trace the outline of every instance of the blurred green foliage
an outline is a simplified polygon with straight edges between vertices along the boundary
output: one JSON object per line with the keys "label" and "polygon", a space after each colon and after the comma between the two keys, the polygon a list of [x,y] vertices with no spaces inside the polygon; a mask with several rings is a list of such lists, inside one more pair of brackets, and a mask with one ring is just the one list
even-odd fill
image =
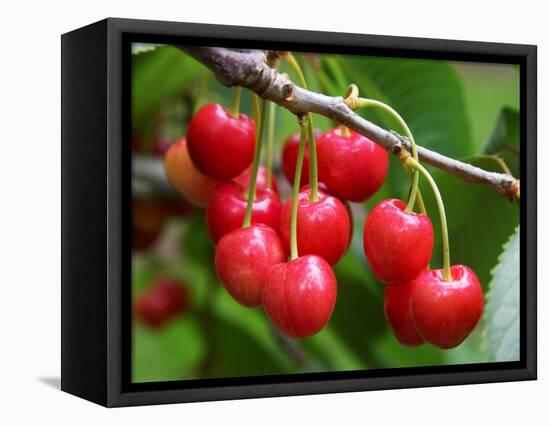
{"label": "blurred green foliage", "polygon": [[486,333],[486,349],[489,354],[491,361],[513,361],[519,359],[520,344],[519,304],[520,290],[518,285],[520,270],[519,247],[520,235],[519,230],[512,236],[505,246],[498,263],[492,272],[492,280],[490,286],[490,290],[487,294],[487,301],[485,316],[487,324]]}
{"label": "blurred green foliage", "polygon": [[[426,345],[413,349],[402,346],[395,339],[385,321],[383,309],[383,286],[372,275],[365,261],[362,246],[362,227],[368,209],[385,197],[406,197],[409,184],[399,162],[392,158],[389,175],[382,189],[362,208],[354,209],[355,229],[352,247],[335,268],[339,286],[336,308],[328,326],[316,336],[300,341],[287,339],[273,328],[261,309],[244,308],[230,297],[217,280],[213,266],[214,249],[206,234],[203,212],[195,211],[190,215],[172,220],[164,228],[161,241],[147,251],[133,253],[133,297],[148,288],[156,275],[168,274],[186,283],[192,296],[191,309],[158,330],[152,330],[135,320],[133,326],[133,380],[138,382],[216,377],[225,377],[484,362],[511,357],[500,340],[511,337],[499,328],[499,300],[491,300],[491,295],[519,289],[519,276],[502,283],[507,270],[518,272],[517,258],[518,244],[508,243],[505,255],[502,248],[519,225],[519,207],[486,186],[469,184],[438,170],[431,170],[446,203],[453,263],[465,263],[476,272],[486,292],[492,278],[487,314],[475,332],[459,347],[446,351]],[[451,157],[465,160],[488,170],[502,171],[495,157],[502,158],[516,176],[519,172],[519,75],[511,66],[456,63],[432,60],[299,54],[311,90],[341,96],[349,83],[357,83],[362,96],[383,100],[398,111],[408,123],[418,143]],[[151,147],[158,132],[158,115],[176,103],[182,119],[177,128],[183,135],[192,112],[205,102],[220,102],[229,106],[232,90],[216,83],[206,68],[170,45],[153,48],[135,45],[132,66],[132,133],[144,140],[141,150]],[[436,234],[432,267],[441,266],[439,219],[431,191],[424,183],[421,187]],[[280,149],[285,138],[298,129],[295,117],[283,108],[277,108],[276,143]],[[385,128],[401,131],[395,120],[379,110],[364,110],[360,114]],[[315,126],[325,131],[335,124],[323,117],[314,116]],[[244,91],[241,111],[251,114],[250,94]],[[293,76],[292,71],[283,63],[280,70]],[[514,322],[513,306],[505,321]],[[288,186],[280,179],[280,186],[288,195]]]}

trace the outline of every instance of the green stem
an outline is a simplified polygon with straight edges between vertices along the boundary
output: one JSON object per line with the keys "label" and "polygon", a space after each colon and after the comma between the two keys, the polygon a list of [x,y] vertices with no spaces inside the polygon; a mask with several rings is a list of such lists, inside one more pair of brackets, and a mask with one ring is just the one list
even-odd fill
{"label": "green stem", "polygon": [[439,212],[442,231],[443,253],[443,267],[444,271],[443,276],[444,280],[451,281],[452,277],[450,269],[450,253],[447,222],[444,205],[440,192],[432,176],[419,162],[412,157],[408,157],[405,161],[405,164],[421,173],[428,181],[431,187],[437,202]]}
{"label": "green stem", "polygon": [[325,57],[324,61],[330,70],[336,82],[336,84],[342,88],[346,87],[349,81],[346,77],[342,71],[342,67],[341,67],[340,63],[336,57]]}
{"label": "green stem", "polygon": [[[318,171],[316,149],[316,145],[314,127],[312,114],[308,113],[307,116],[308,124],[307,122],[309,137],[309,153],[310,177],[309,181],[310,187],[310,201],[314,202],[318,201]],[[287,52],[284,57],[297,75],[301,85],[305,89],[307,89],[307,83],[303,72],[295,57],[289,52]]]}
{"label": "green stem", "polygon": [[341,134],[342,136],[347,138],[351,137],[351,133],[348,127],[344,125],[342,125],[340,126]]}
{"label": "green stem", "polygon": [[262,144],[262,139],[267,106],[267,101],[262,98],[261,105],[261,110],[259,122],[256,123],[256,139],[254,155],[247,198],[247,205],[242,227],[245,228],[251,225],[252,208],[255,197],[256,184],[261,154]]}
{"label": "green stem", "polygon": [[305,123],[300,123],[300,141],[294,179],[292,199],[291,218],[290,240],[291,260],[298,258],[297,235],[297,222],[298,200],[299,191],[300,187],[301,173],[304,158],[305,150],[306,132]]}
{"label": "green stem", "polygon": [[[419,208],[420,212],[425,215],[427,215],[427,212],[420,189],[419,187],[417,192],[416,199],[416,203]],[[413,171],[407,166],[403,164],[403,167],[409,178],[412,188],[413,176]]]}
{"label": "green stem", "polygon": [[206,73],[202,79],[196,94],[193,111],[193,114],[195,114],[201,105],[203,98],[205,98],[207,93],[211,75],[213,75],[210,73]]}
{"label": "green stem", "polygon": [[335,96],[339,93],[334,84],[327,75],[325,71],[321,68],[316,74],[316,76],[318,80],[323,92],[330,95]]}
{"label": "green stem", "polygon": [[[358,107],[369,107],[373,106],[378,107],[389,113],[393,117],[397,120],[403,129],[411,144],[411,149],[413,157],[418,163],[418,158],[417,147],[413,136],[407,124],[400,114],[391,107],[383,102],[371,99],[358,98],[357,103]],[[419,179],[419,173],[413,170],[413,179],[408,201],[405,211],[409,212],[413,210],[414,204],[417,198]]]}
{"label": "green stem", "polygon": [[260,119],[260,114],[259,97],[254,92],[252,95],[252,103],[253,107],[254,119],[256,123],[259,123]]}
{"label": "green stem", "polygon": [[491,160],[496,162],[501,169],[505,174],[512,175],[510,168],[507,165],[503,158],[497,155],[477,155],[476,158],[482,158]]}
{"label": "green stem", "polygon": [[304,89],[307,89],[307,84],[304,73],[303,73],[302,69],[294,56],[289,52],[287,52],[284,56],[286,60],[292,68],[297,75],[300,83]]}
{"label": "green stem", "polygon": [[266,167],[267,168],[266,175],[266,184],[267,188],[271,189],[272,185],[272,163],[273,151],[274,135],[276,115],[276,104],[270,101],[269,106],[267,144]]}
{"label": "green stem", "polygon": [[241,88],[240,86],[236,86],[232,102],[230,111],[232,116],[235,118],[239,118],[240,108]]}
{"label": "green stem", "polygon": [[318,201],[318,171],[316,149],[315,131],[313,126],[311,114],[308,114],[308,122],[309,144],[309,160],[310,174],[309,178],[310,186],[310,201],[314,202]]}

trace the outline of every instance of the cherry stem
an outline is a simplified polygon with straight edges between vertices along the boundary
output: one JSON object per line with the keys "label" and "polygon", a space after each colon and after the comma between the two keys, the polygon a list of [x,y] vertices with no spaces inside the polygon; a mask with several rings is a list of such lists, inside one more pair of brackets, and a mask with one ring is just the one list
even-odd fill
{"label": "cherry stem", "polygon": [[[418,162],[418,158],[417,147],[414,138],[410,129],[405,121],[398,112],[388,105],[382,102],[373,99],[357,98],[356,103],[357,107],[370,107],[372,106],[381,108],[388,113],[399,122],[410,142],[412,154],[415,160]],[[405,211],[410,212],[413,210],[415,201],[417,201],[417,194],[419,194],[419,174],[417,171],[413,170],[412,184],[407,205]],[[422,213],[426,214],[426,211],[421,209]],[[419,207],[423,203],[419,202]]]}
{"label": "cherry stem", "polygon": [[309,144],[309,155],[310,177],[310,201],[314,202],[318,201],[318,169],[317,165],[316,144],[315,133],[314,128],[312,122],[312,118],[311,114],[308,114],[308,122]]}
{"label": "cherry stem", "polygon": [[450,254],[448,232],[445,210],[443,201],[439,190],[436,183],[431,175],[417,160],[410,156],[405,160],[405,164],[421,173],[428,181],[431,187],[437,202],[439,212],[442,231],[443,253],[443,279],[451,282],[452,278],[450,267]]}
{"label": "cherry stem", "polygon": [[252,95],[252,104],[254,116],[254,119],[256,123],[259,123],[260,118],[260,114],[259,97],[254,92]]}
{"label": "cherry stem", "polygon": [[236,86],[232,102],[230,111],[232,116],[235,118],[239,118],[240,108],[241,90],[241,86]]}
{"label": "cherry stem", "polygon": [[257,177],[259,168],[262,146],[262,139],[267,107],[267,101],[262,98],[261,105],[261,111],[258,122],[256,122],[256,140],[253,161],[247,198],[247,204],[242,227],[246,228],[251,225],[252,209],[255,197]]}
{"label": "cherry stem", "polygon": [[503,158],[497,155],[477,155],[476,158],[488,159],[493,161],[497,163],[497,164],[505,174],[512,175],[510,168],[507,165]]}
{"label": "cherry stem", "polygon": [[205,98],[207,93],[210,80],[211,76],[211,73],[207,73],[202,79],[196,94],[193,111],[193,114],[195,114],[201,105],[203,98]]}
{"label": "cherry stem", "polygon": [[[304,121],[300,119],[300,140],[297,160],[293,185],[292,204],[291,213],[290,238],[291,260],[298,258],[297,235],[297,222],[298,198],[300,187],[301,174],[305,151],[305,143],[307,134]],[[307,115],[303,118],[307,119]]]}
{"label": "cherry stem", "polygon": [[341,135],[344,137],[351,137],[351,133],[348,127],[343,125],[340,126],[341,131]]}
{"label": "cherry stem", "polygon": [[272,189],[272,165],[273,151],[274,135],[276,115],[276,104],[272,102],[269,103],[267,142],[266,165],[266,184],[267,188]]}
{"label": "cherry stem", "polygon": [[[310,201],[314,202],[318,201],[318,173],[316,149],[316,144],[313,120],[312,114],[308,113],[307,116],[307,122],[309,138],[309,158],[310,174],[309,178],[310,190]],[[295,57],[290,52],[286,52],[284,57],[297,75],[301,85],[304,89],[308,89],[307,84],[303,71]]]}
{"label": "cherry stem", "polygon": [[[416,198],[416,202],[419,208],[420,212],[426,215],[427,215],[427,213],[424,201],[420,191],[419,187],[418,190]],[[403,168],[408,176],[412,187],[413,175],[413,171],[407,166],[403,164],[402,163]]]}
{"label": "cherry stem", "polygon": [[304,89],[307,89],[307,84],[304,73],[303,72],[301,67],[296,59],[291,52],[285,52],[284,57],[288,63],[292,68],[297,75],[301,85],[302,85]]}

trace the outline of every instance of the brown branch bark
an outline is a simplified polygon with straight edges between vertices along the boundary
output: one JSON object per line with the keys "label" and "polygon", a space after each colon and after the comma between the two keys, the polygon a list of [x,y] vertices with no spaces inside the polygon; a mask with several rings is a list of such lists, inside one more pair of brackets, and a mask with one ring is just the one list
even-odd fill
{"label": "brown branch bark", "polygon": [[[179,48],[209,68],[220,82],[228,87],[237,85],[250,89],[261,97],[281,105],[296,115],[310,112],[325,116],[346,126],[366,136],[387,150],[398,155],[402,149],[410,150],[410,144],[406,138],[394,132],[382,128],[357,115],[347,106],[342,97],[332,97],[312,92],[294,84],[274,69],[268,66],[266,52],[260,51],[237,51],[214,47],[198,47],[180,46]],[[419,160],[458,177],[467,182],[487,184],[501,194],[511,199],[519,198],[519,181],[512,176],[500,173],[490,172],[466,163],[445,156],[425,148],[418,147]]]}

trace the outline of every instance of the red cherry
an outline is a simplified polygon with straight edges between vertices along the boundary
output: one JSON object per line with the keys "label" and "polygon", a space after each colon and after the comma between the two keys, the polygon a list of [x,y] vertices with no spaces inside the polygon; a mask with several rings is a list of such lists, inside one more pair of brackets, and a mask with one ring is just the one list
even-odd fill
{"label": "red cherry", "polygon": [[153,201],[132,201],[132,247],[136,250],[144,250],[148,248],[155,242],[161,231],[166,218],[166,213],[161,204]]}
{"label": "red cherry", "polygon": [[319,256],[307,255],[288,262],[275,265],[270,268],[265,276],[264,288],[262,301],[265,311],[273,323],[289,337],[303,338],[311,336],[318,332],[326,325],[330,318],[336,301],[337,289],[336,277],[329,264]]}
{"label": "red cherry", "polygon": [[[326,194],[335,196],[337,195],[332,194],[328,188],[327,185],[322,182],[319,181],[318,184],[318,191],[321,191],[325,193]],[[305,185],[300,185],[300,191],[310,190],[311,186],[308,181],[308,183],[304,184]],[[343,201],[342,198],[340,201],[344,202]]]}
{"label": "red cherry", "polygon": [[429,217],[423,214],[417,214],[413,212],[405,212],[406,204],[399,199],[388,199],[380,202],[373,208],[367,217],[364,227],[364,251],[371,269],[380,281],[390,284],[401,284],[411,281],[423,271],[428,265],[432,254],[434,238],[433,227]]}
{"label": "red cherry", "polygon": [[187,132],[188,147],[191,158],[198,169],[204,173],[220,179],[229,179],[239,175],[252,163],[255,145],[255,121],[241,113],[238,118],[232,116],[229,110],[218,104],[206,104],[194,115],[189,124]]}
{"label": "red cherry", "polygon": [[273,229],[262,224],[258,224],[245,228],[238,228],[223,236],[216,247],[215,264],[217,275],[233,298],[245,306],[252,307],[260,305],[262,296],[263,282],[267,269],[272,266],[286,261],[286,253],[279,236]]}
{"label": "red cherry", "polygon": [[160,278],[155,281],[153,289],[153,293],[157,294],[166,301],[166,309],[168,313],[173,314],[183,311],[187,308],[188,300],[187,287],[182,283],[176,280],[168,278]]}
{"label": "red cherry", "polygon": [[[257,188],[267,188],[267,169],[261,165],[258,170],[256,185]],[[248,168],[247,170],[233,180],[245,188],[249,188],[251,173],[251,168]],[[271,188],[275,193],[279,194],[278,189],[277,182],[274,176],[272,174],[271,181]]]}
{"label": "red cherry", "polygon": [[138,295],[134,305],[134,313],[138,318],[151,327],[158,327],[164,324],[175,315],[185,310],[187,306],[188,297],[185,287],[177,281],[168,279],[160,279],[155,281],[150,289]]}
{"label": "red cherry", "polygon": [[410,296],[412,288],[411,282],[406,284],[387,286],[384,295],[384,310],[386,318],[397,340],[405,346],[414,347],[418,346],[424,343],[424,339],[417,331],[409,309]]}
{"label": "red cherry", "polygon": [[[324,192],[325,194],[333,196],[339,199],[339,201],[343,204],[347,211],[349,217],[350,223],[350,230],[348,244],[347,249],[351,244],[353,235],[354,223],[353,214],[351,208],[350,202],[347,200],[342,198],[338,198],[336,195],[331,193],[326,185],[322,182],[318,182],[318,192]],[[310,190],[310,186],[308,182],[308,184],[304,185],[300,188],[300,192]]]}
{"label": "red cherry", "polygon": [[412,283],[410,310],[417,330],[425,340],[433,345],[444,349],[448,349],[458,346],[474,329],[482,314],[484,303],[482,288],[474,272],[465,265],[456,265],[451,267],[452,281],[443,281],[443,269],[423,271]]}
{"label": "red cherry", "polygon": [[[241,227],[244,218],[247,202],[247,189],[232,181],[221,183],[211,199],[206,211],[206,222],[208,231],[212,241],[216,244],[223,236],[236,229]],[[281,203],[276,193],[272,190],[261,188],[256,188],[256,197],[253,203],[251,223],[262,223],[274,229],[278,229],[280,219],[281,207]]]}
{"label": "red cherry", "polygon": [[[310,189],[298,193],[297,234],[298,252],[301,256],[311,254],[321,256],[330,264],[334,264],[341,258],[348,248],[351,231],[350,217],[344,205],[336,198],[319,191],[319,199],[315,202],[310,202]],[[290,228],[292,204],[292,199],[288,199],[282,209],[280,231],[287,250],[290,250]]]}
{"label": "red cherry", "polygon": [[351,130],[351,135],[347,137],[343,135],[340,128],[335,128],[320,135],[317,141],[317,147],[319,179],[327,185],[331,192],[341,198],[356,202],[363,202],[378,191],[384,182],[388,168],[388,153],[378,145],[369,139]]}
{"label": "red cherry", "polygon": [[151,327],[158,327],[166,321],[167,317],[165,309],[165,300],[157,295],[148,293],[143,293],[137,296],[134,307],[135,316],[147,325]]}
{"label": "red cherry", "polygon": [[193,164],[189,155],[185,138],[181,138],[173,144],[168,150],[165,156],[165,171],[168,178],[173,187],[181,193],[184,198],[197,206],[202,208],[206,207],[210,198],[221,181],[212,177],[202,174]]}
{"label": "red cherry", "polygon": [[[282,153],[281,166],[284,174],[289,183],[293,185],[296,167],[300,138],[300,132],[296,132],[288,138],[285,142]],[[306,142],[300,182],[300,187],[309,183],[309,149],[308,151],[309,144],[308,139]],[[317,139],[321,132],[319,129],[315,129],[315,135]]]}

